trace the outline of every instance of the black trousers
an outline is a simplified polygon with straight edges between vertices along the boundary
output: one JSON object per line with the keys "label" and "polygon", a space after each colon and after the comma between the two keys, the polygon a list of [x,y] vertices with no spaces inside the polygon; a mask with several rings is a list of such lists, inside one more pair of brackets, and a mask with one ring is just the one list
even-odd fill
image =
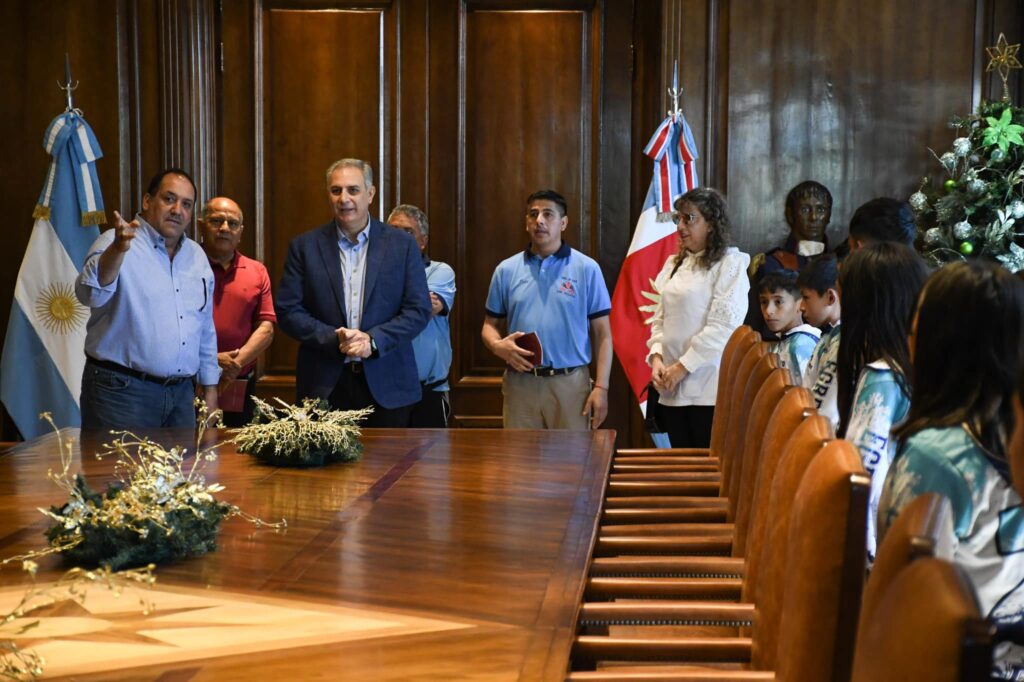
{"label": "black trousers", "polygon": [[332,409],[351,410],[373,407],[374,411],[362,424],[368,428],[408,428],[413,405],[409,405],[391,409],[381,407],[374,401],[367,384],[361,363],[346,363],[342,375],[328,399]]}
{"label": "black trousers", "polygon": [[714,406],[690,406],[674,407],[658,404],[658,420],[668,434],[671,446],[679,448],[704,448],[709,447],[714,410]]}
{"label": "black trousers", "polygon": [[413,405],[409,426],[415,428],[446,428],[450,411],[447,391],[441,392],[429,389],[424,385],[423,390],[423,397],[420,402]]}

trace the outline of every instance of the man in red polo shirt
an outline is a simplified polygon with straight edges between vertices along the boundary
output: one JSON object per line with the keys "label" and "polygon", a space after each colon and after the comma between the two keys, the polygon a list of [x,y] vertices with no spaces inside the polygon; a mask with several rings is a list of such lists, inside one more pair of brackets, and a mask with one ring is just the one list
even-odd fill
{"label": "man in red polo shirt", "polygon": [[[199,221],[202,229],[203,247],[209,259],[215,280],[213,313],[218,345],[218,362],[222,370],[220,392],[225,425],[240,426],[250,422],[253,412],[253,405],[250,399],[255,387],[255,362],[273,340],[276,318],[268,273],[264,265],[239,253],[237,249],[244,228],[241,208],[232,200],[225,197],[215,197],[206,202]],[[241,381],[246,381],[243,393]]]}

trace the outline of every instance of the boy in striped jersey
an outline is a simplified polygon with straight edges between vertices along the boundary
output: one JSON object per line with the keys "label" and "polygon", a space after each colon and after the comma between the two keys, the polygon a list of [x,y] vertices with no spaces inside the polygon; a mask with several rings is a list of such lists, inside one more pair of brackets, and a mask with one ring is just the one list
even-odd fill
{"label": "boy in striped jersey", "polygon": [[803,375],[820,336],[820,331],[811,325],[805,324],[801,312],[801,300],[796,273],[782,271],[766,274],[760,281],[758,294],[762,313],[767,329],[779,338],[772,351],[779,355],[779,365],[789,370],[796,385],[802,385]]}

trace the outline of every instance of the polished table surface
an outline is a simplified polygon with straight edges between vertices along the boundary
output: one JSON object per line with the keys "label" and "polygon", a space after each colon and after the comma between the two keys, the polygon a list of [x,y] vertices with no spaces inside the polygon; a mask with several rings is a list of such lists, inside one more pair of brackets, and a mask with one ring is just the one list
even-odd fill
{"label": "polished table surface", "polygon": [[[614,445],[614,431],[585,433],[500,430],[377,430],[364,431],[365,453],[359,462],[304,470],[267,467],[223,444],[205,476],[227,487],[218,497],[266,520],[288,519],[286,531],[258,529],[236,517],[223,523],[217,552],[157,569],[157,589],[176,589],[194,597],[198,588],[222,605],[272,604],[323,613],[324,622],[351,612],[371,623],[389,622],[380,635],[351,633],[339,641],[308,639],[298,645],[286,643],[287,626],[271,644],[213,649],[170,662],[75,674],[73,680],[232,680],[277,679],[368,680],[562,680]],[[47,468],[59,469],[55,436],[47,436],[0,456],[0,559],[43,547],[48,520],[36,508],[63,503],[65,494],[46,478]],[[95,460],[96,436],[65,430],[77,440],[74,470],[82,469],[95,489],[109,481],[113,462]],[[40,581],[56,577],[64,566],[55,557],[41,560]],[[165,431],[152,434],[161,443],[190,443],[191,433]],[[26,582],[16,566],[0,570],[0,582],[9,586]],[[63,659],[61,672],[75,672],[74,665]],[[89,645],[89,635],[77,635],[74,642]]]}

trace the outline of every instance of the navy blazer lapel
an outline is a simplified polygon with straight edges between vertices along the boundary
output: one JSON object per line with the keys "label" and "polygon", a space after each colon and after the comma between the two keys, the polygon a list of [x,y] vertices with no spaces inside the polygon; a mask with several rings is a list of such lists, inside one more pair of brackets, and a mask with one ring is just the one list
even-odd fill
{"label": "navy blazer lapel", "polygon": [[333,222],[323,226],[318,236],[318,249],[324,265],[324,271],[329,281],[330,288],[334,295],[341,313],[342,324],[348,319],[345,304],[345,295],[342,284],[342,277],[338,239],[338,230]]}
{"label": "navy blazer lapel", "polygon": [[370,217],[369,249],[367,255],[367,267],[365,275],[365,285],[363,299],[363,308],[366,309],[379,275],[384,266],[387,251],[391,246],[392,240],[389,231],[396,228],[390,228]]}

